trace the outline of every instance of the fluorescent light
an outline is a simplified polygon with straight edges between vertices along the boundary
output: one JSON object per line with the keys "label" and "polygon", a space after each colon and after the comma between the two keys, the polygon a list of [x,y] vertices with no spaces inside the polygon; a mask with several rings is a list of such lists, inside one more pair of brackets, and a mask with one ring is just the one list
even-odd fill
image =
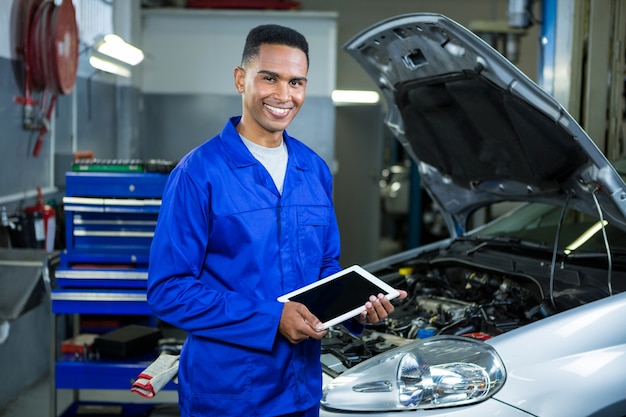
{"label": "fluorescent light", "polygon": [[126,42],[119,36],[112,34],[107,34],[101,41],[96,44],[95,49],[98,53],[111,57],[132,66],[139,64],[145,58],[142,50]]}
{"label": "fluorescent light", "polygon": [[564,250],[564,253],[569,254],[577,249],[584,244],[590,239],[604,227],[609,223],[605,220],[603,221],[599,221],[594,224],[590,227]]}
{"label": "fluorescent light", "polygon": [[333,103],[337,105],[356,104],[375,104],[379,102],[380,98],[378,92],[373,91],[351,90],[334,90],[331,95]]}
{"label": "fluorescent light", "polygon": [[106,72],[118,75],[124,77],[130,77],[131,73],[130,69],[120,64],[91,55],[89,59],[90,64],[95,68]]}
{"label": "fluorescent light", "polygon": [[109,34],[100,38],[93,47],[89,61],[92,66],[97,69],[124,77],[131,77],[131,67],[139,64],[144,58],[143,52],[138,48],[124,41],[121,37],[114,34]]}

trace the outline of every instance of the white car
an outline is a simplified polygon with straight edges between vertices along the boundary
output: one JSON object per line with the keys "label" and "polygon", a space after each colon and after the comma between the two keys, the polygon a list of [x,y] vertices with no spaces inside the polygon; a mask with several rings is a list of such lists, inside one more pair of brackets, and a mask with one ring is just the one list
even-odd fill
{"label": "white car", "polygon": [[[626,185],[620,175],[573,118],[552,98],[485,42],[462,26],[439,14],[418,13],[387,19],[361,32],[344,47],[364,68],[380,88],[388,103],[387,125],[419,167],[422,184],[439,208],[450,233],[450,238],[377,261],[364,267],[394,286],[408,290],[409,297],[396,303],[396,311],[383,323],[367,327],[361,336],[354,336],[341,326],[333,327],[322,343],[322,362],[327,377],[321,407],[321,417],[374,416],[462,416],[626,417]],[[496,212],[503,205],[510,209],[474,229],[470,226],[477,216]]]}

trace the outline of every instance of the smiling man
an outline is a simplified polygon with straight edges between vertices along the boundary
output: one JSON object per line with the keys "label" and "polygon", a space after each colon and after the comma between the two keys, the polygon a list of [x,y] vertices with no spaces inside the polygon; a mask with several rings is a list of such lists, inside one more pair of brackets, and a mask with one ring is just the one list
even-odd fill
{"label": "smiling man", "polygon": [[[332,175],[326,163],[307,146],[287,134],[286,129],[304,104],[309,63],[307,40],[299,33],[283,26],[264,25],[252,29],[247,37],[241,64],[234,71],[235,87],[242,97],[242,116],[230,118],[220,133],[188,153],[171,173],[164,194],[151,249],[147,295],[149,304],[158,318],[187,332],[188,336],[181,354],[178,378],[180,416],[318,416],[321,392],[320,339],[326,334],[319,321],[302,303],[277,301],[277,297],[339,271],[340,241],[332,198]],[[394,308],[386,298],[373,296],[364,302],[367,313],[358,319],[373,322],[386,318]]]}

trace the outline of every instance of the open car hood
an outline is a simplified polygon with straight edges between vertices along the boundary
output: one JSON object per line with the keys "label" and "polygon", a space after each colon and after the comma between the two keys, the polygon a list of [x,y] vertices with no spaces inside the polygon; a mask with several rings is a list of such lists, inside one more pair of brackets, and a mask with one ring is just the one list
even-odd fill
{"label": "open car hood", "polygon": [[385,122],[413,159],[418,163],[422,182],[445,214],[452,216],[457,226],[464,227],[469,214],[480,206],[500,201],[538,201],[569,206],[596,215],[600,205],[604,217],[615,224],[626,225],[626,185],[606,158],[584,131],[562,106],[493,48],[469,30],[442,15],[427,13],[414,13],[387,19],[364,30],[343,47],[367,72],[379,87],[387,102],[388,108]]}

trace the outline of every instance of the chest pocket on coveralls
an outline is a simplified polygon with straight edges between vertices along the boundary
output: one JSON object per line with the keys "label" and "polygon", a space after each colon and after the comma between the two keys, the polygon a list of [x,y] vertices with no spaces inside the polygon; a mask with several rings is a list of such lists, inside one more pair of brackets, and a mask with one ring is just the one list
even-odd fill
{"label": "chest pocket on coveralls", "polygon": [[325,239],[329,223],[329,209],[325,207],[302,207],[298,209],[298,248],[300,260],[303,266],[317,268],[321,266],[324,249]]}

